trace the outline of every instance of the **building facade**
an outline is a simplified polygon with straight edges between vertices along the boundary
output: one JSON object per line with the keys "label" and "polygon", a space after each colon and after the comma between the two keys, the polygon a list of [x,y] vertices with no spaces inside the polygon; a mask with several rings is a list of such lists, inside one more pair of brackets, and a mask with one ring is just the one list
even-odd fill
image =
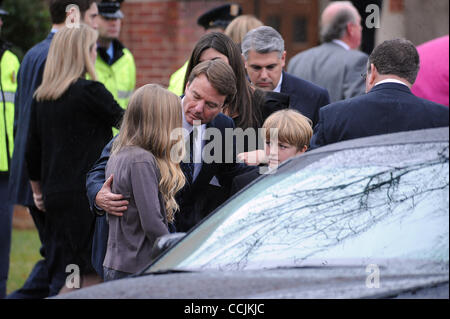
{"label": "building facade", "polygon": [[[197,40],[203,35],[204,31],[196,22],[198,17],[204,12],[212,8],[228,2],[233,2],[241,4],[244,14],[253,14],[266,24],[274,27],[281,33],[285,40],[288,59],[299,52],[319,44],[319,17],[322,10],[331,1],[327,0],[243,0],[227,1],[205,0],[126,0],[121,7],[125,16],[122,29],[121,40],[131,51],[135,57],[137,69],[137,88],[147,83],[158,83],[164,86],[168,85],[170,75],[185,63],[188,58]],[[380,27],[376,29],[376,44],[384,40],[397,37],[404,37],[409,39],[417,45],[442,35],[448,34],[449,24],[449,0],[441,0],[423,1],[419,0],[383,0],[380,12]]]}

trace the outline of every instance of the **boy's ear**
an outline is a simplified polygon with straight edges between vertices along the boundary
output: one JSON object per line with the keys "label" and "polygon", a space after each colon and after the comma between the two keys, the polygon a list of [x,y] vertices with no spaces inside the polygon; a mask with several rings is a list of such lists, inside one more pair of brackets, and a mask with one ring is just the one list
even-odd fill
{"label": "boy's ear", "polygon": [[306,152],[308,148],[305,144],[302,149],[298,150],[297,154],[301,154]]}

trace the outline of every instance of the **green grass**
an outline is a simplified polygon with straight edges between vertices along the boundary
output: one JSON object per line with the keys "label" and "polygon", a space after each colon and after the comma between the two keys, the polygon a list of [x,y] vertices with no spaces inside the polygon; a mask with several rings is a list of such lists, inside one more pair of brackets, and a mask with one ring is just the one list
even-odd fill
{"label": "green grass", "polygon": [[12,237],[9,274],[7,284],[7,293],[10,293],[22,286],[35,264],[41,257],[39,253],[40,243],[39,237],[36,229],[28,230],[19,230],[13,229]]}

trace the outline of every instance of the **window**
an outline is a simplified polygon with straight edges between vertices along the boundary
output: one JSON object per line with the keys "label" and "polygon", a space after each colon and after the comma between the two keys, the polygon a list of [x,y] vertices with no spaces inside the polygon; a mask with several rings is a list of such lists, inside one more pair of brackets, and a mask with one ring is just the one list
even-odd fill
{"label": "window", "polygon": [[294,43],[295,42],[300,43],[307,43],[308,41],[308,19],[305,17],[295,17],[293,25],[293,33],[292,31]]}
{"label": "window", "polygon": [[411,144],[357,148],[322,154],[308,165],[299,169],[302,158],[296,158],[280,168],[277,174],[264,176],[229,202],[187,236],[182,242],[152,266],[149,270],[170,269],[205,269],[236,270],[313,265],[353,264],[358,265],[372,259],[423,259],[433,261],[449,261],[449,152],[448,143]]}

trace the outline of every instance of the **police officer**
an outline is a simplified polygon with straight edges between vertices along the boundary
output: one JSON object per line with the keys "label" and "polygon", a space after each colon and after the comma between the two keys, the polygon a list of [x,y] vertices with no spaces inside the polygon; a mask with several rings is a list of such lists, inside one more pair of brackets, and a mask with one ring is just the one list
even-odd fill
{"label": "police officer", "polygon": [[[10,45],[0,39],[0,299],[4,298],[6,293],[6,285],[9,266],[9,258],[11,239],[12,215],[12,210],[9,206],[7,198],[8,192],[8,180],[10,163],[13,152],[14,97],[17,86],[16,78],[19,67],[19,59],[9,49]],[[3,22],[2,18],[8,14],[2,7],[2,1],[0,1],[0,33]]]}
{"label": "police officer", "polygon": [[[236,17],[242,14],[242,9],[240,5],[236,4],[226,4],[214,8],[206,12],[199,17],[197,21],[197,24],[203,27],[206,32],[224,32],[229,23]],[[183,86],[187,69],[188,63],[190,61],[186,61],[185,64],[171,75],[168,90],[180,96],[184,93],[184,88]]]}
{"label": "police officer", "polygon": [[122,20],[124,16],[120,8],[121,4],[124,0],[104,0],[98,3],[98,9],[99,13],[98,26],[99,35],[96,65],[97,80],[103,83],[112,94],[116,100],[124,109],[126,108],[130,97],[134,90],[136,82],[136,69],[134,59],[131,53],[118,39],[120,33]]}

